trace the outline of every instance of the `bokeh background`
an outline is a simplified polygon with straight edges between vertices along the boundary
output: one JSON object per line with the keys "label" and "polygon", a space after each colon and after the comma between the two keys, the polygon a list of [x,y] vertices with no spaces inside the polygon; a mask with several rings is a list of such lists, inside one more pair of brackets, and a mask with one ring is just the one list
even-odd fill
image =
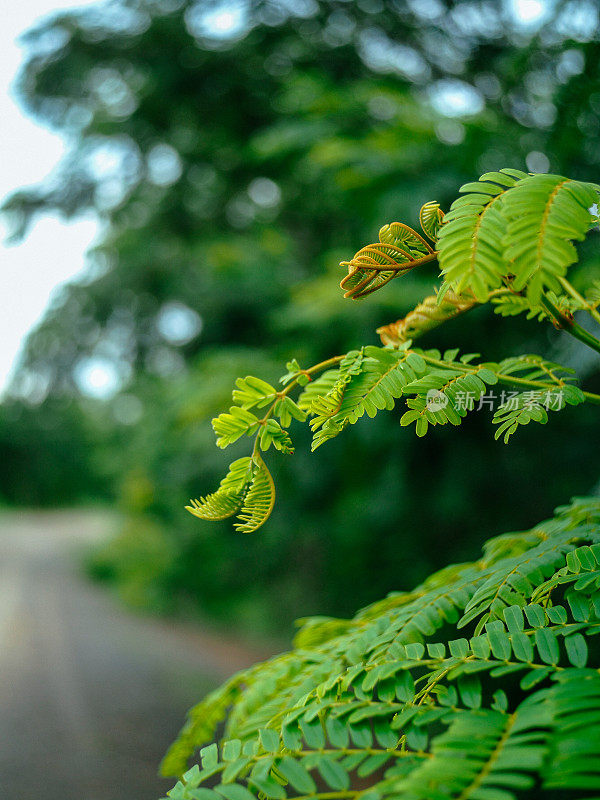
{"label": "bokeh background", "polygon": [[[374,328],[402,316],[436,284],[435,268],[410,273],[361,303],[341,299],[339,262],[376,237],[379,226],[394,219],[416,224],[419,205],[435,198],[447,208],[462,183],[504,166],[598,181],[600,170],[600,37],[598,4],[592,0],[214,0],[113,0],[57,12],[35,24],[22,39],[24,60],[12,88],[25,114],[63,138],[61,162],[45,179],[9,194],[3,216],[15,247],[47,220],[85,221],[96,234],[83,271],[55,293],[22,347],[0,404],[0,501],[8,509],[3,519],[38,529],[87,531],[78,586],[117,617],[126,607],[185,639],[210,628],[212,640],[198,640],[198,652],[227,640],[233,654],[185,683],[189,693],[159,710],[170,719],[158,728],[148,753],[165,744],[185,699],[258,651],[290,639],[292,619],[312,614],[346,615],[392,590],[408,588],[445,563],[473,558],[488,536],[530,526],[574,495],[598,491],[598,440],[593,408],[562,412],[544,429],[525,428],[507,446],[494,442],[489,410],[471,415],[459,430],[433,429],[423,441],[399,427],[397,412],[362,421],[311,456],[307,432],[297,431],[295,456],[269,455],[279,495],[271,521],[255,536],[236,535],[230,523],[204,524],[182,511],[188,499],[213,490],[231,459],[245,453],[243,444],[224,453],[216,448],[209,420],[228,405],[234,377],[251,373],[275,381],[292,355],[305,366],[363,343],[378,343]],[[483,308],[429,335],[424,345],[478,350],[490,359],[523,351],[540,352],[577,368],[587,389],[600,392],[599,361],[533,320],[502,321]],[[119,772],[78,784],[79,798],[150,797],[156,783],[148,755],[148,782],[124,792]],[[600,269],[596,239],[581,245],[584,264],[573,273],[576,285]],[[159,669],[196,670],[175,643]],[[45,258],[23,264],[22,287],[44,280]],[[74,508],[74,516],[19,516],[18,508]],[[56,797],[67,798],[75,783],[63,775]],[[65,234],[65,262],[75,257]],[[160,646],[150,637],[147,652]]]}

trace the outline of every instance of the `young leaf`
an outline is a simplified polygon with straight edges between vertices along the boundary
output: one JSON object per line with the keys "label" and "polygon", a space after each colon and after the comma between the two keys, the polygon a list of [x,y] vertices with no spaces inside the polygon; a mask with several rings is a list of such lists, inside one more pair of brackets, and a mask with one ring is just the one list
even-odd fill
{"label": "young leaf", "polygon": [[250,533],[256,531],[267,520],[271,513],[275,502],[275,488],[271,475],[259,453],[256,453],[251,459],[253,467],[253,475],[244,497],[241,509],[237,515],[238,521],[234,526],[236,530],[245,533]]}
{"label": "young leaf", "polygon": [[275,388],[261,379],[253,376],[247,376],[244,378],[237,378],[236,383],[236,388],[233,392],[233,400],[235,404],[245,409],[249,409],[256,406],[260,408],[269,404],[275,399],[276,393]]}
{"label": "young leaf", "polygon": [[237,440],[244,435],[250,436],[255,434],[258,429],[260,423],[258,418],[251,412],[237,406],[232,406],[228,413],[222,413],[211,422],[217,438],[217,446],[223,449]]}
{"label": "young leaf", "polygon": [[439,203],[433,201],[429,201],[422,206],[419,213],[419,219],[421,227],[427,237],[434,242],[437,240],[440,228],[443,221],[444,215],[440,208]]}
{"label": "young leaf", "polygon": [[220,520],[230,517],[238,511],[242,504],[244,492],[253,475],[253,463],[251,457],[243,457],[233,462],[230,466],[227,474],[220,483],[220,487],[216,492],[198,500],[190,500],[190,506],[186,506],[186,510],[198,518],[214,521]]}
{"label": "young leaf", "polygon": [[355,299],[362,298],[382,287],[398,275],[406,272],[421,264],[435,259],[435,253],[428,243],[415,231],[403,223],[393,222],[381,228],[379,234],[380,241],[366,246],[359,250],[350,261],[341,262],[340,266],[348,268],[348,274],[341,280],[340,287],[345,290],[344,297]]}

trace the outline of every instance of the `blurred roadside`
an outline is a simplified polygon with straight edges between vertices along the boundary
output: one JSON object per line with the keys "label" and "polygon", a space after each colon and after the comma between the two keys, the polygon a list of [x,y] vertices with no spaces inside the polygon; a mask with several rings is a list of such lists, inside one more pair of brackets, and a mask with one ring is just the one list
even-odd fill
{"label": "blurred roadside", "polygon": [[274,652],[267,646],[249,646],[220,632],[202,631],[199,627],[138,616],[123,609],[118,600],[81,578],[79,562],[87,549],[104,541],[115,528],[116,516],[99,510],[0,513],[0,728],[3,732],[0,754],[0,797],[34,800],[122,800],[122,785],[127,785],[128,800],[144,800],[160,796],[170,785],[157,777],[158,763],[182,724],[187,709],[226,676]]}

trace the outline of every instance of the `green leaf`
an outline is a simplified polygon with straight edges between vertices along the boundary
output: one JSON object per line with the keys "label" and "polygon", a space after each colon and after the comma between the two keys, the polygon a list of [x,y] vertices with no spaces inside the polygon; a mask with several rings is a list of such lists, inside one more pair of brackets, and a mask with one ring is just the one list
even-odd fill
{"label": "green leaf", "polygon": [[300,727],[307,746],[312,749],[322,749],[325,745],[325,738],[320,719],[318,718],[310,722],[305,719],[301,720]]}
{"label": "green leaf", "polygon": [[418,437],[422,437],[426,435],[428,428],[428,421],[425,417],[421,416],[416,423],[416,433]]}
{"label": "green leaf", "polygon": [[253,436],[259,428],[259,419],[251,412],[237,406],[232,406],[228,413],[223,413],[211,421],[213,428],[217,437],[217,446],[224,449],[244,435]]}
{"label": "green leaf", "polygon": [[245,494],[241,508],[238,514],[238,521],[234,526],[239,532],[250,533],[255,531],[267,520],[271,513],[275,502],[275,489],[272,478],[262,458],[257,452],[252,458],[253,466],[253,476]]}
{"label": "green leaf", "polygon": [[587,597],[583,596],[578,592],[569,592],[566,597],[574,620],[578,622],[588,622],[590,613],[589,601]]}
{"label": "green leaf", "polygon": [[341,764],[328,756],[320,756],[316,763],[317,768],[323,779],[330,788],[335,791],[345,790],[349,788],[350,784],[350,779],[348,774]]}
{"label": "green leaf", "polygon": [[524,609],[528,621],[533,627],[540,628],[546,625],[546,615],[543,608],[537,604],[529,604]]}
{"label": "green leaf", "polygon": [[248,409],[256,406],[260,408],[270,404],[275,398],[277,390],[269,384],[259,378],[252,376],[247,376],[244,378],[236,378],[236,388],[233,392],[233,400],[235,404],[245,409]]}
{"label": "green leaf", "polygon": [[470,289],[479,302],[487,302],[490,290],[499,287],[506,268],[504,257],[503,237],[506,225],[502,212],[506,192],[516,181],[502,170],[494,181],[480,179],[479,182],[467,184],[460,188],[464,195],[455,201],[446,215],[438,237],[439,261],[442,274],[457,294]]}
{"label": "green leaf", "polygon": [[273,419],[268,419],[261,425],[260,432],[258,439],[261,450],[266,451],[270,448],[271,444],[278,450],[286,454],[291,454],[294,452],[291,439],[287,431],[285,431],[277,421]]}
{"label": "green leaf", "polygon": [[523,610],[518,606],[514,605],[505,608],[503,613],[509,632],[511,633],[523,631],[524,627],[524,623]]}
{"label": "green leaf", "polygon": [[475,709],[481,707],[482,695],[481,681],[474,675],[461,675],[458,680],[458,687],[464,705],[470,708]]}
{"label": "green leaf", "polygon": [[538,628],[535,632],[535,641],[540,657],[545,663],[554,665],[558,663],[559,659],[559,649],[555,634],[550,630],[546,628]]}
{"label": "green leaf", "polygon": [[349,732],[345,723],[338,718],[331,715],[326,719],[326,729],[328,738],[333,747],[340,748],[342,749],[347,747],[349,739]]}
{"label": "green leaf", "polygon": [[215,787],[217,792],[228,800],[256,800],[256,797],[245,787],[239,784],[225,784],[227,785],[220,784]]}
{"label": "green leaf", "polygon": [[237,512],[242,505],[244,491],[253,477],[254,465],[252,459],[248,457],[244,457],[235,461],[230,465],[228,473],[222,481],[217,492],[197,500],[190,500],[191,505],[185,507],[189,512],[199,518],[214,521],[221,520],[231,516]]}
{"label": "green leaf", "polygon": [[468,656],[469,652],[469,645],[466,639],[462,638],[461,639],[451,640],[449,643],[449,648],[451,655],[460,658],[464,658]]}
{"label": "green leaf", "polygon": [[317,791],[315,782],[307,770],[300,761],[288,756],[286,756],[278,762],[278,769],[286,780],[301,794],[311,794]]}
{"label": "green leaf", "polygon": [[227,740],[223,745],[222,752],[223,759],[226,761],[234,761],[238,759],[241,753],[241,741],[238,739]]}
{"label": "green leaf", "polygon": [[[214,791],[207,788],[201,787],[197,787],[199,788],[188,789],[186,794],[181,796],[187,800],[191,797],[191,800],[220,800],[220,795]],[[171,793],[168,794],[171,796]]]}
{"label": "green leaf", "polygon": [[438,203],[434,201],[431,201],[426,203],[420,208],[419,219],[421,227],[424,232],[431,240],[435,242],[438,236],[439,232],[444,216]]}
{"label": "green leaf", "polygon": [[510,634],[510,639],[515,658],[521,661],[532,663],[534,654],[533,647],[530,638],[524,632],[515,632]]}
{"label": "green leaf", "polygon": [[218,764],[218,750],[216,742],[200,749],[200,756],[203,769],[210,769]]}
{"label": "green leaf", "polygon": [[239,459],[231,464],[227,476],[223,479],[217,492],[206,497],[190,501],[191,505],[185,507],[188,511],[199,518],[213,521],[224,519],[237,513],[238,521],[234,526],[239,532],[249,533],[255,531],[268,519],[275,501],[275,490],[272,478],[260,454],[256,452],[255,456]]}
{"label": "green leaf", "polygon": [[224,784],[230,783],[236,780],[240,774],[250,766],[252,760],[247,756],[243,756],[235,760],[228,762],[221,775],[221,782]]}
{"label": "green leaf", "polygon": [[275,730],[262,728],[259,732],[259,736],[262,747],[267,752],[275,753],[279,751],[280,747],[280,738],[278,734]]}
{"label": "green leaf", "polygon": [[591,219],[589,208],[599,200],[594,185],[568,179],[561,176],[546,174],[538,174],[523,178],[504,198],[502,209],[503,214],[508,221],[503,241],[505,258],[514,277],[514,288],[518,291],[525,289],[531,302],[538,303],[545,288],[560,292],[562,288],[558,279],[566,274],[567,268],[577,261],[577,254],[571,240],[583,240],[588,232]]}
{"label": "green leaf", "polygon": [[498,408],[493,417],[493,423],[499,426],[495,434],[496,440],[504,434],[504,443],[508,442],[509,438],[517,429],[519,425],[526,425],[533,421],[545,424],[548,420],[548,412],[563,410],[568,396],[570,404],[576,404],[585,400],[583,393],[576,387],[571,386],[568,390],[566,385],[560,385],[552,388],[536,390],[530,390],[516,394]]}
{"label": "green leaf", "polygon": [[503,624],[497,620],[486,624],[486,630],[490,643],[492,653],[494,657],[500,660],[506,660],[510,659],[512,649],[510,639],[504,628]]}
{"label": "green leaf", "polygon": [[285,789],[281,785],[271,778],[263,778],[251,777],[248,781],[268,798],[275,800],[285,800],[286,796]]}
{"label": "green leaf", "polygon": [[364,778],[369,776],[381,768],[389,761],[390,757],[388,754],[376,754],[369,757],[358,767],[357,774],[359,778]]}
{"label": "green leaf", "polygon": [[587,643],[585,637],[580,633],[576,633],[566,637],[564,641],[567,654],[569,661],[574,667],[581,668],[585,667],[587,663],[588,651]]}

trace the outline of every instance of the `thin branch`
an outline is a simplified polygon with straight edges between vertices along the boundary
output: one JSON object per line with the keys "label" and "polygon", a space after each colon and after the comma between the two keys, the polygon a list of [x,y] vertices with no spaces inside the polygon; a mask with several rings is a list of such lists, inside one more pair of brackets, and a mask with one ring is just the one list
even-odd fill
{"label": "thin branch", "polygon": [[[539,390],[550,389],[554,389],[563,385],[562,382],[552,383],[526,379],[500,373],[494,373],[500,382],[506,385],[510,385],[520,388],[527,388]],[[472,367],[454,362],[447,362],[427,356],[422,352],[421,356],[427,363],[444,368],[462,371],[460,372],[475,374],[479,371],[479,367]],[[594,404],[600,405],[600,395],[594,393],[583,391],[586,400]]]}
{"label": "thin branch", "polygon": [[576,300],[583,305],[585,309],[594,319],[594,320],[600,324],[600,313],[597,308],[583,297],[567,279],[562,277],[558,279],[565,290]]}
{"label": "thin branch", "polygon": [[594,336],[583,328],[571,317],[567,316],[558,309],[546,296],[542,294],[541,299],[541,304],[554,322],[556,328],[564,331],[585,344],[600,354],[600,341]]}

